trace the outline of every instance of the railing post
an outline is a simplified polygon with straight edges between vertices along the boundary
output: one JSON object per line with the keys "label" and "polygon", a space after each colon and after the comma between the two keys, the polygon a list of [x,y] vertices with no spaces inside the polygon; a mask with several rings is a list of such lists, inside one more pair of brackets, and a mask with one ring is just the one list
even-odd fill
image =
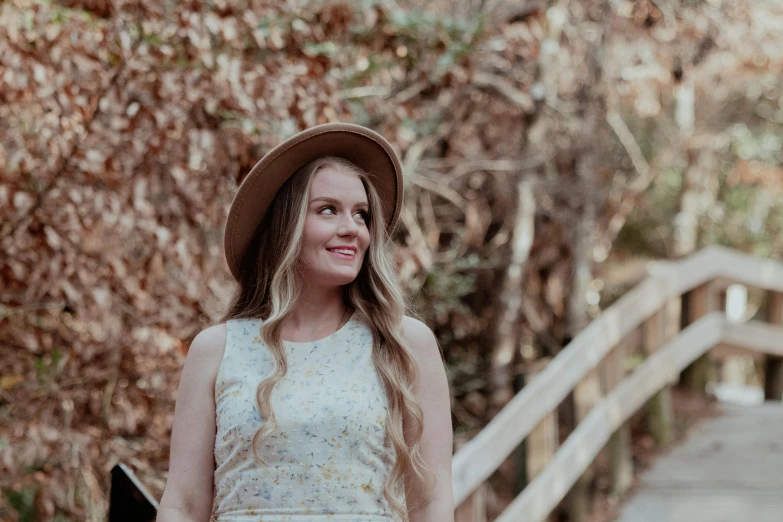
{"label": "railing post", "polygon": [[[765,360],[764,397],[765,401],[776,401],[780,402],[783,398],[783,357],[768,355]],[[768,294],[768,306],[767,313],[769,322],[778,325],[783,325],[783,292],[770,291]]]}
{"label": "railing post", "polygon": [[533,429],[526,439],[526,474],[528,483],[537,475],[542,471],[551,460],[558,447],[558,426],[556,413],[553,412],[544,417],[535,429]]}
{"label": "railing post", "polygon": [[[680,327],[680,299],[675,299],[668,302],[665,306],[646,321],[643,326],[643,351],[646,357],[651,356],[667,342],[675,337]],[[666,447],[672,439],[674,419],[670,385],[666,385],[647,402],[647,429],[659,447]]]}
{"label": "railing post", "polygon": [[455,510],[455,522],[487,522],[486,510],[487,488],[487,484],[483,483]]}
{"label": "railing post", "polygon": [[[711,311],[719,309],[718,297],[713,291],[713,286],[710,281],[695,288],[683,297],[683,326],[690,325]],[[688,389],[706,395],[706,388],[709,377],[709,351],[696,360],[683,370],[680,377],[680,383]]]}
{"label": "railing post", "polygon": [[[611,437],[608,443],[610,466],[610,476],[611,492],[618,496],[622,495],[630,488],[633,478],[633,466],[630,441],[631,443],[630,430],[628,424],[624,422]],[[606,357],[602,365],[604,386],[604,394],[608,395],[622,380],[626,373],[625,364],[630,343],[628,337],[619,343]]]}
{"label": "railing post", "polygon": [[[526,483],[530,483],[546,466],[550,462],[558,448],[559,444],[558,418],[556,410],[543,418],[536,427],[529,434],[524,441],[525,455],[525,479]],[[543,369],[543,365],[535,370],[530,372],[525,376],[528,383]]]}
{"label": "railing post", "polygon": [[[594,369],[586,375],[584,379],[573,390],[574,414],[574,422],[575,426],[579,424],[601,398],[601,385],[598,370]],[[582,476],[576,481],[568,495],[569,522],[583,522],[591,512],[591,496],[589,490],[590,483],[593,479],[594,471],[591,464],[586,469]]]}
{"label": "railing post", "polygon": [[[454,516],[455,522],[487,522],[486,509],[488,491],[486,482],[484,482],[472,493],[455,509]],[[460,439],[456,439],[455,452],[467,443],[467,440]]]}

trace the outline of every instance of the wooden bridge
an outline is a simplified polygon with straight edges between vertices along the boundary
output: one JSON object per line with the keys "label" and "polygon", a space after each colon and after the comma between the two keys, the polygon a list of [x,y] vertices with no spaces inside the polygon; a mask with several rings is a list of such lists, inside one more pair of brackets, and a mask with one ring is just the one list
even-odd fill
{"label": "wooden bridge", "polygon": [[[457,522],[486,522],[486,479],[523,443],[526,447],[529,484],[495,521],[500,522],[540,522],[546,520],[567,494],[571,497],[570,521],[577,522],[586,517],[586,472],[601,449],[609,448],[612,491],[620,495],[629,489],[633,475],[628,419],[647,404],[649,432],[661,448],[670,443],[673,421],[670,388],[682,371],[687,385],[700,391],[706,387],[708,355],[751,353],[762,358],[765,369],[765,397],[770,401],[763,406],[727,409],[726,414],[706,423],[687,442],[659,461],[642,482],[642,487],[621,510],[619,522],[777,522],[783,515],[783,401],[783,264],[762,260],[719,247],[709,247],[681,261],[656,265],[649,277],[611,306],[563,349],[482,431],[453,456],[453,487]],[[125,468],[114,469],[109,520],[113,522],[152,520],[157,505]],[[734,282],[767,292],[767,322],[731,322],[722,310],[726,287]],[[557,407],[573,392],[578,424],[558,448]],[[639,344],[646,359],[631,372],[624,371],[627,350]]]}
{"label": "wooden bridge", "polygon": [[[453,456],[453,485],[457,522],[486,522],[485,482],[521,443],[527,446],[529,483],[495,521],[500,522],[538,522],[546,520],[567,494],[571,497],[571,521],[576,522],[586,517],[585,476],[598,453],[608,446],[612,491],[620,495],[629,489],[633,475],[627,420],[647,404],[649,432],[661,448],[670,443],[672,430],[671,386],[683,371],[684,384],[699,391],[707,386],[708,357],[750,352],[763,359],[765,370],[765,398],[771,401],[760,407],[736,408],[709,422],[657,464],[642,481],[642,487],[621,510],[619,522],[780,521],[783,513],[783,439],[783,292],[783,264],[762,260],[720,247],[709,247],[681,261],[657,265],[646,279],[609,308],[563,349],[481,432]],[[731,322],[723,311],[726,288],[734,282],[766,292],[767,321]],[[559,448],[556,409],[572,392],[578,423]],[[631,373],[625,371],[626,352],[639,343],[645,358]]]}

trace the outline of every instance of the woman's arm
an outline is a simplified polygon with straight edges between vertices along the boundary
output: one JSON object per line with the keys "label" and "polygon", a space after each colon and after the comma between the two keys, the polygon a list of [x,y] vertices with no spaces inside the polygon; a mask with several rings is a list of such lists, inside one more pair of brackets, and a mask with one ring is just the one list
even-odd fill
{"label": "woman's arm", "polygon": [[169,475],[158,512],[157,522],[208,522],[212,513],[214,468],[215,416],[214,388],[216,376],[225,350],[226,332],[225,324],[220,324],[200,332],[191,343],[182,372],[177,397],[172,430]]}
{"label": "woman's arm", "polygon": [[[405,317],[403,321],[403,331],[406,339],[415,352],[420,374],[417,398],[424,414],[424,429],[422,437],[422,456],[432,473],[425,473],[424,483],[414,474],[406,478],[406,500],[410,522],[453,522],[454,516],[452,481],[452,447],[451,402],[447,378],[438,343],[433,333],[427,325],[413,318]],[[406,427],[411,425],[412,419],[406,416],[404,423]]]}

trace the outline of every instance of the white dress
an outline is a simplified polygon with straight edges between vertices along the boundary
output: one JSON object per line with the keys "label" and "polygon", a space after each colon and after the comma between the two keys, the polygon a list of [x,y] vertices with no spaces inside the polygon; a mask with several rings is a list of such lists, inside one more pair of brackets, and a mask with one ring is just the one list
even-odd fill
{"label": "white dress", "polygon": [[262,457],[268,465],[267,471],[254,462],[251,442],[262,421],[256,407],[255,395],[258,383],[273,371],[273,360],[260,335],[261,319],[228,320],[226,346],[215,384],[216,422],[213,517],[221,522],[395,522],[397,518],[383,495],[383,486],[395,460],[394,450],[384,445],[387,398],[371,358],[372,332],[356,310],[349,320],[332,335],[315,342],[283,342],[288,364],[288,373],[273,391],[271,399],[279,427],[275,434],[262,443]]}

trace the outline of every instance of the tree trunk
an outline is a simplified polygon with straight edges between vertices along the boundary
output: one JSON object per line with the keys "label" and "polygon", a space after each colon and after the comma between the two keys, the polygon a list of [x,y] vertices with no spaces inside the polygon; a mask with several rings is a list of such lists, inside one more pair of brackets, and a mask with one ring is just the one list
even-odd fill
{"label": "tree trunk", "polygon": [[[586,327],[589,321],[589,309],[587,297],[593,274],[593,233],[595,229],[596,213],[595,177],[596,163],[596,135],[605,109],[602,105],[601,93],[597,91],[602,73],[600,60],[587,57],[591,64],[588,82],[592,89],[587,93],[580,139],[579,155],[576,160],[576,171],[582,196],[582,205],[581,214],[578,221],[572,229],[573,272],[567,319],[568,338],[573,338]],[[594,470],[589,466],[571,489],[568,500],[570,520],[574,522],[580,522],[586,518],[592,510],[590,490]],[[589,412],[595,402],[578,396],[576,389],[572,398],[574,402],[574,428]],[[599,376],[593,371],[581,384],[585,389],[600,388]],[[592,49],[597,54],[599,50]]]}
{"label": "tree trunk", "polygon": [[678,258],[688,255],[697,250],[698,246],[700,218],[715,204],[718,186],[717,173],[714,157],[711,150],[693,148],[686,151],[688,162],[687,169],[683,177],[679,210],[675,218],[674,229],[674,255]]}
{"label": "tree trunk", "polygon": [[519,341],[517,333],[520,320],[525,264],[528,259],[534,236],[534,222],[536,207],[535,203],[533,181],[521,173],[517,189],[518,198],[516,209],[516,217],[512,234],[511,258],[505,274],[498,302],[498,319],[496,328],[495,345],[492,350],[491,363],[490,387],[491,391],[490,418],[513,397],[513,373],[511,367]]}
{"label": "tree trunk", "polygon": [[[676,88],[675,97],[676,101],[675,116],[680,129],[680,136],[685,146],[687,165],[683,178],[679,209],[674,222],[674,257],[679,258],[695,252],[698,247],[700,218],[714,205],[717,194],[718,183],[714,158],[711,150],[693,145],[691,140],[694,131],[695,95],[692,79],[688,76]],[[706,393],[706,389],[701,389],[709,370],[709,353],[705,353],[682,371],[680,381],[684,383],[690,383],[698,387],[701,393]]]}
{"label": "tree trunk", "polygon": [[[594,185],[595,161],[594,146],[581,148],[581,153],[577,161],[577,173],[584,198],[581,217],[572,230],[573,272],[567,319],[568,337],[572,339],[588,324],[589,319],[587,295],[592,278],[592,234],[595,224],[595,201],[591,189]],[[584,520],[591,511],[589,487],[594,475],[591,465],[572,487],[568,500],[570,520],[577,522]],[[574,427],[585,417],[594,403],[582,400],[575,391],[572,398],[574,402]],[[600,387],[597,374],[590,374],[582,383],[587,388]],[[588,107],[588,114],[584,123],[585,127],[591,127],[595,119],[596,108]],[[595,380],[595,383],[589,383],[590,380]]]}

